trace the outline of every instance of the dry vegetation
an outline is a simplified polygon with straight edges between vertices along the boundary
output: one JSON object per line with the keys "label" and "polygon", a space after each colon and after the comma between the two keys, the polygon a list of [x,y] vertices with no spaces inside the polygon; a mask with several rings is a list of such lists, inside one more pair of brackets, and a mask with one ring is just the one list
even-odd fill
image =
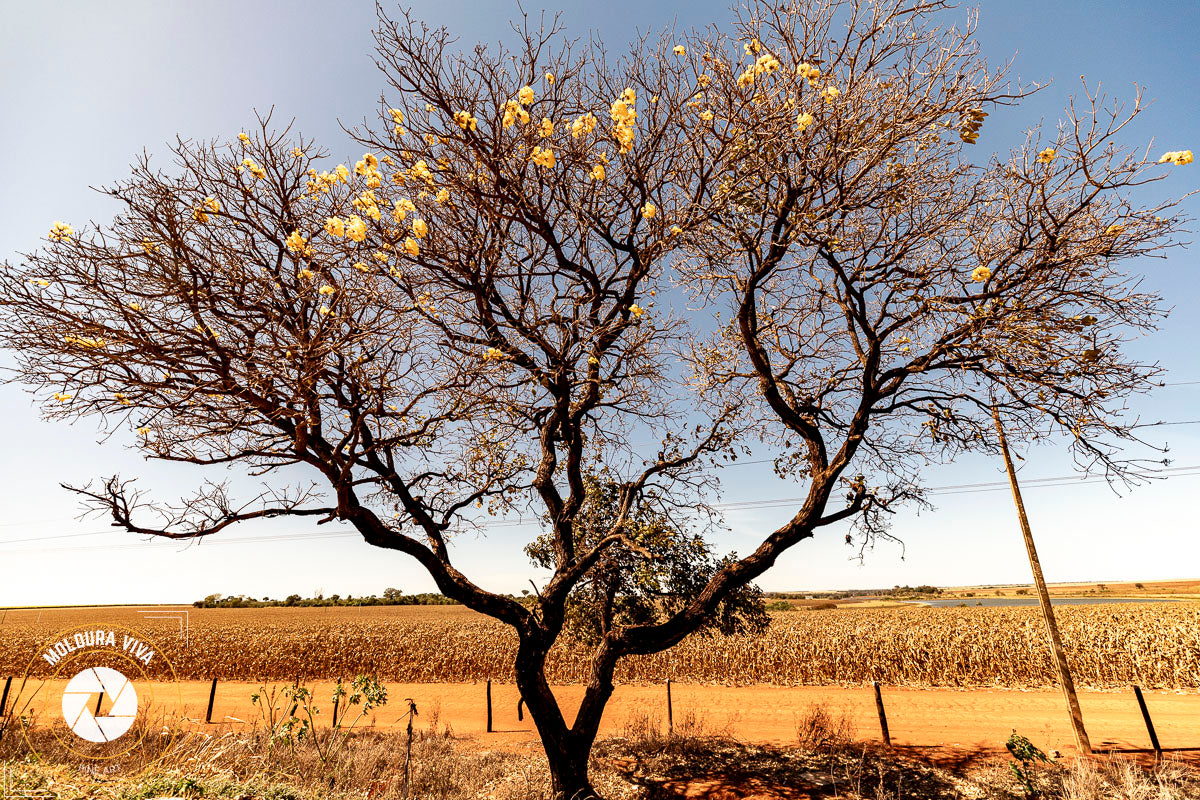
{"label": "dry vegetation", "polygon": [[[516,637],[502,624],[458,606],[308,609],[221,609],[190,612],[190,648],[184,648],[171,621],[148,621],[129,609],[9,610],[0,629],[0,674],[20,674],[41,641],[70,625],[108,623],[160,627],[157,638],[181,678],[276,679],[319,679],[373,672],[386,681],[429,683],[511,679]],[[1054,680],[1037,608],[909,607],[798,611],[776,615],[764,636],[691,637],[667,653],[626,659],[618,666],[617,681],[631,683],[666,680],[727,684],[855,684],[876,680],[896,686],[1049,686]],[[1061,607],[1057,610],[1077,683],[1087,687],[1108,688],[1135,683],[1147,688],[1188,689],[1200,687],[1200,604],[1183,602],[1166,604],[1121,604]],[[586,650],[565,643],[552,650],[547,673],[554,684],[587,681]]]}
{"label": "dry vegetation", "polygon": [[[412,739],[407,793],[404,780],[408,743],[404,733],[354,732],[340,758],[323,762],[309,742],[286,748],[260,727],[251,731],[181,732],[175,738],[151,736],[145,752],[123,758],[119,769],[108,773],[78,759],[34,759],[23,736],[0,738],[0,761],[8,795],[51,800],[141,800],[158,797],[233,800],[402,800],[547,800],[553,795],[545,757],[533,750],[484,747],[481,741],[459,737],[439,720],[435,709],[425,709]],[[827,798],[831,800],[1014,800],[1026,797],[1010,771],[1008,756],[979,754],[949,769],[852,741],[854,730],[816,705],[798,719],[795,744],[767,748],[743,743],[691,716],[668,735],[657,721],[631,717],[619,735],[598,742],[592,763],[593,781],[603,797],[619,800],[689,797],[732,798]],[[1039,764],[1031,777],[1043,800],[1189,800],[1200,795],[1196,770],[1171,760],[1149,769],[1129,760],[1098,760]],[[49,730],[33,729],[29,738],[40,747],[51,737]],[[154,730],[160,722],[141,722]]]}

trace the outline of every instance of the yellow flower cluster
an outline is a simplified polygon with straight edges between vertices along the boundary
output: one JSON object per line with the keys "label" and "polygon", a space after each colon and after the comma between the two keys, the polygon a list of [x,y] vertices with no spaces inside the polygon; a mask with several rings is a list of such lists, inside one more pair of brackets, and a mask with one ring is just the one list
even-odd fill
{"label": "yellow flower cluster", "polygon": [[555,126],[553,122],[548,118],[543,118],[541,122],[541,134],[544,138],[548,138],[553,135]]}
{"label": "yellow flower cluster", "polygon": [[464,130],[475,131],[477,128],[477,120],[469,111],[461,110],[453,114],[455,123]]}
{"label": "yellow flower cluster", "polygon": [[602,164],[595,164],[590,173],[590,178],[595,181],[604,181],[606,176],[605,166]]}
{"label": "yellow flower cluster", "polygon": [[448,189],[442,188],[437,193],[435,197],[436,202],[440,204],[446,204],[450,199],[450,193]]}
{"label": "yellow flower cluster", "polygon": [[318,294],[323,296],[330,295],[334,294],[336,290],[333,286],[328,284],[325,284],[318,288]]}
{"label": "yellow flower cluster", "polygon": [[535,146],[529,160],[533,163],[544,168],[553,168],[556,162],[554,153],[552,149]]}
{"label": "yellow flower cluster", "polygon": [[812,114],[805,112],[798,115],[797,120],[797,127],[801,133],[813,124],[814,118]]}
{"label": "yellow flower cluster", "polygon": [[427,164],[424,160],[419,160],[410,168],[409,172],[413,177],[426,183],[432,183],[433,179],[433,174]]}
{"label": "yellow flower cluster", "polygon": [[641,213],[642,217],[649,220],[654,218],[657,213],[657,209],[654,203],[648,202],[641,208]]}
{"label": "yellow flower cluster", "polygon": [[352,202],[354,207],[376,221],[381,220],[381,212],[378,206],[376,196],[373,189],[366,189],[355,198]]}
{"label": "yellow flower cluster", "polygon": [[427,225],[424,220],[419,218],[414,220],[411,227],[414,235],[417,238],[422,238],[427,235],[428,231]]}
{"label": "yellow flower cluster", "polygon": [[102,348],[106,345],[106,340],[102,338],[96,338],[71,335],[67,335],[63,337],[67,343],[76,345],[87,348],[94,349]]}
{"label": "yellow flower cluster", "polygon": [[634,304],[629,307],[630,314],[636,318],[642,317],[644,313],[644,309],[642,309],[638,304]]}
{"label": "yellow flower cluster", "polygon": [[701,74],[697,79],[697,83],[698,87],[702,89],[706,88],[710,85],[712,80],[710,76],[706,74]]}
{"label": "yellow flower cluster", "polygon": [[402,198],[394,202],[394,207],[392,212],[392,216],[395,222],[399,223],[404,221],[408,213],[416,212],[416,208],[413,202],[407,198]]}
{"label": "yellow flower cluster", "polygon": [[673,53],[678,56],[682,56],[686,55],[686,49],[684,45],[676,45],[673,49]]}
{"label": "yellow flower cluster", "polygon": [[[738,78],[737,82],[738,86],[744,88],[753,83],[758,76],[765,75],[769,76],[780,68],[781,64],[777,57],[770,53],[764,53],[756,59],[755,63],[746,69]],[[761,44],[754,51],[761,49]]]}
{"label": "yellow flower cluster", "polygon": [[610,107],[610,115],[614,122],[613,133],[619,145],[619,153],[624,154],[630,152],[635,136],[634,126],[636,125],[637,113],[633,107],[636,102],[636,92],[631,88],[626,88],[618,99],[613,102]]}
{"label": "yellow flower cluster", "polygon": [[495,361],[502,361],[505,357],[502,350],[495,348],[488,348],[483,355],[482,360],[486,362]]}
{"label": "yellow flower cluster", "polygon": [[380,187],[382,183],[382,177],[378,168],[379,162],[378,158],[371,153],[367,153],[355,165],[355,174],[366,178],[366,185],[368,189],[372,189]]}
{"label": "yellow flower cluster", "polygon": [[359,215],[352,215],[346,219],[345,228],[345,233],[352,241],[361,242],[365,240],[367,232],[367,228],[364,220]]}
{"label": "yellow flower cluster", "polygon": [[60,392],[56,392],[53,396],[56,401],[62,402],[66,402],[73,398],[73,394],[66,393]]}
{"label": "yellow flower cluster", "polygon": [[711,122],[714,118],[714,113],[710,110],[704,110],[700,115],[701,119],[706,122]]}
{"label": "yellow flower cluster", "polygon": [[530,114],[516,101],[510,100],[505,103],[502,121],[502,127],[507,128],[511,127],[517,122],[523,125],[528,124],[530,120]]}
{"label": "yellow flower cluster", "polygon": [[419,254],[419,244],[411,237],[407,237],[403,245],[404,251],[410,256],[416,258]]}
{"label": "yellow flower cluster", "polygon": [[251,158],[247,157],[241,163],[251,174],[254,179],[265,179],[267,176],[265,169],[259,164]]}
{"label": "yellow flower cluster", "polygon": [[555,75],[551,72],[546,72],[544,78],[547,84],[552,85],[555,83]]}
{"label": "yellow flower cluster", "polygon": [[285,241],[287,248],[292,252],[307,255],[311,255],[311,250],[308,246],[307,240],[302,236],[298,230],[294,230],[289,235]]}
{"label": "yellow flower cluster", "polygon": [[519,90],[518,95],[518,100],[522,106],[527,106],[533,103],[535,98],[534,91],[530,86],[526,85]]}
{"label": "yellow flower cluster", "polygon": [[244,144],[249,143],[250,137],[244,132],[238,133],[238,139]]}
{"label": "yellow flower cluster", "polygon": [[576,139],[583,135],[592,133],[596,127],[597,123],[597,118],[590,112],[577,117],[571,125],[571,136]]}
{"label": "yellow flower cluster", "polygon": [[1053,148],[1046,148],[1039,153],[1036,159],[1037,163],[1048,164],[1056,157],[1057,151]]}
{"label": "yellow flower cluster", "polygon": [[54,221],[51,229],[48,234],[48,238],[52,241],[60,242],[69,239],[74,233],[74,229],[68,223],[60,221]]}
{"label": "yellow flower cluster", "polygon": [[307,189],[314,197],[319,193],[328,193],[333,186],[340,182],[348,182],[349,172],[342,164],[332,173],[324,171],[318,174],[315,169],[308,169],[309,180],[307,182]]}
{"label": "yellow flower cluster", "polygon": [[980,265],[973,270],[971,277],[972,281],[979,282],[986,282],[991,276],[991,271],[987,266]]}
{"label": "yellow flower cluster", "polygon": [[50,282],[43,279],[30,279],[29,283],[40,287],[45,288],[50,286]]}
{"label": "yellow flower cluster", "polygon": [[345,222],[339,217],[331,217],[326,220],[325,227],[325,231],[330,235],[338,238],[345,236]]}
{"label": "yellow flower cluster", "polygon": [[807,81],[810,86],[815,86],[819,79],[821,74],[820,69],[806,62],[803,62],[797,65],[796,72],[799,76]]}
{"label": "yellow flower cluster", "polygon": [[835,87],[831,86],[822,90],[821,95],[827,103],[831,102],[839,96],[840,90]]}
{"label": "yellow flower cluster", "polygon": [[298,147],[294,147],[292,150],[292,155],[296,158],[301,158],[304,156],[304,152]]}
{"label": "yellow flower cluster", "polygon": [[1117,223],[1115,223],[1108,226],[1105,231],[1105,235],[1114,236],[1120,235],[1124,230],[1124,225]]}
{"label": "yellow flower cluster", "polygon": [[1193,162],[1193,154],[1191,150],[1184,150],[1180,151],[1168,151],[1159,159],[1158,163],[1170,163],[1176,165],[1185,165]]}
{"label": "yellow flower cluster", "polygon": [[398,137],[404,136],[407,132],[403,126],[404,116],[402,111],[394,108],[390,108],[388,113],[392,116],[394,134]]}

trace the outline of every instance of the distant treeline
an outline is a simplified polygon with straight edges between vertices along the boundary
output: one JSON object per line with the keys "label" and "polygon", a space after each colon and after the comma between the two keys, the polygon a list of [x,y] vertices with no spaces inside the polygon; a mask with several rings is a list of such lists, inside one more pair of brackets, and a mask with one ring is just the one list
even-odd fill
{"label": "distant treeline", "polygon": [[241,608],[351,606],[422,605],[445,605],[458,604],[455,600],[436,593],[405,594],[398,589],[388,587],[381,596],[374,595],[359,597],[349,596],[343,597],[337,594],[326,596],[319,594],[315,597],[303,597],[297,594],[290,595],[284,599],[256,598],[240,595],[226,597],[220,594],[212,594],[192,604],[197,608]]}
{"label": "distant treeline", "polygon": [[813,592],[765,592],[764,596],[769,599],[782,600],[802,600],[807,599],[840,600],[858,597],[905,597],[917,595],[939,595],[943,593],[943,589],[932,585],[902,586],[897,585],[889,589],[871,589]]}

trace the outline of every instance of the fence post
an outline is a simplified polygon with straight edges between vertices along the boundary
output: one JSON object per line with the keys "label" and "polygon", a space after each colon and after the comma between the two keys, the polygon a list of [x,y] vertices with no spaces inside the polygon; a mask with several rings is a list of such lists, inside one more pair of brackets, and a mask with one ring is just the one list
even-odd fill
{"label": "fence post", "polygon": [[519,697],[517,708],[518,720],[523,722],[523,697]]}
{"label": "fence post", "polygon": [[210,694],[208,701],[205,719],[205,724],[211,724],[211,719],[214,706],[217,683],[217,679],[215,678],[211,681]]}
{"label": "fence post", "polygon": [[1146,726],[1148,731],[1152,746],[1158,759],[1162,758],[1162,750],[1145,701],[1140,687],[1136,685],[1133,688]]}
{"label": "fence post", "polygon": [[886,747],[890,748],[892,746],[879,682],[874,680],[873,684],[875,700],[881,727],[882,736]]}
{"label": "fence post", "polygon": [[486,731],[489,733],[493,732],[492,698],[492,680],[489,678],[486,685],[486,702],[487,710]]}
{"label": "fence post", "polygon": [[667,698],[667,709],[669,732],[673,734],[673,716],[672,697],[671,686],[672,682],[669,677],[666,682]]}
{"label": "fence post", "polygon": [[7,699],[9,695],[12,680],[12,676],[6,677],[2,696],[0,696],[0,715],[3,715],[7,704]]}
{"label": "fence post", "polygon": [[[336,729],[338,725],[337,719],[338,715],[338,709],[340,698],[340,693],[335,688],[335,693],[332,714],[331,726]],[[338,678],[337,688],[342,687],[342,677]]]}

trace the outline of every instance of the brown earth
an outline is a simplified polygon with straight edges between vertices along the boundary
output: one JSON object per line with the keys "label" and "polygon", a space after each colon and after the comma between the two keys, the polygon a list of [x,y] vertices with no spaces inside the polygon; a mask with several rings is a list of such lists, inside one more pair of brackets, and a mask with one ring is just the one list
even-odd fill
{"label": "brown earth", "polygon": [[[884,688],[883,696],[892,742],[944,762],[1000,748],[1014,729],[1045,750],[1074,751],[1062,694],[1055,690],[965,690]],[[673,723],[694,733],[722,733],[753,744],[789,744],[797,740],[797,724],[813,706],[822,705],[835,718],[846,717],[857,741],[879,740],[880,728],[872,688],[735,686],[672,684]],[[418,706],[420,727],[432,722],[497,746],[518,745],[537,739],[528,714],[520,721],[517,715],[518,694],[514,685],[492,684],[493,734],[486,734],[486,684],[387,684],[389,705],[369,714],[359,725],[392,726],[405,724],[406,698],[412,698]],[[1094,748],[1133,751],[1149,748],[1148,736],[1133,693],[1082,692],[1079,699]],[[1200,749],[1200,694],[1146,692],[1146,699],[1162,746],[1169,750]],[[619,734],[628,726],[648,722],[666,726],[668,714],[666,686],[629,686],[618,687],[607,709],[601,729],[603,735]],[[138,684],[139,700],[172,716],[180,710],[189,724],[203,725],[210,685],[197,680],[176,684]],[[212,723],[232,728],[261,723],[261,712],[249,699],[259,684],[240,682],[218,683]],[[53,722],[61,715],[58,705],[63,682],[30,682],[21,693],[15,681],[9,708],[35,711],[39,721]],[[554,689],[569,719],[573,717],[583,693],[582,686],[564,686]],[[317,719],[328,723],[333,683],[308,684],[322,713]],[[286,711],[289,704],[279,695],[275,703]]]}

